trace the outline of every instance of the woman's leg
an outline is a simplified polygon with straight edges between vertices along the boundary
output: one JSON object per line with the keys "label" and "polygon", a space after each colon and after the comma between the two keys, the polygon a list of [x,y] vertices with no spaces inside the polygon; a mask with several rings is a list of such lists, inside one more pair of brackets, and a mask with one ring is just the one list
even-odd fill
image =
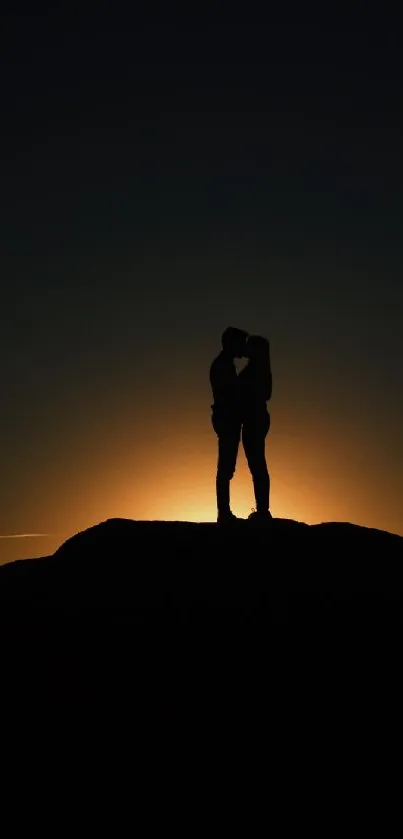
{"label": "woman's leg", "polygon": [[242,440],[248,465],[251,473],[253,482],[257,514],[268,514],[270,502],[270,478],[267,466],[265,452],[265,442],[268,430],[264,425],[261,428],[244,423],[242,434]]}

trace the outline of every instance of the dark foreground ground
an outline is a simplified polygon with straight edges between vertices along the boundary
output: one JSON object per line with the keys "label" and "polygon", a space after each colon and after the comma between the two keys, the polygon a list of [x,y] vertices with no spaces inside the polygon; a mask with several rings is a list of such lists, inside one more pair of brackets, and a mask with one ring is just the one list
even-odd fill
{"label": "dark foreground ground", "polygon": [[232,530],[219,529],[216,525],[110,520],[71,538],[51,557],[14,563],[0,568],[1,698],[2,720],[21,712],[21,718],[54,720],[55,731],[73,724],[136,739],[150,741],[169,733],[174,739],[191,742],[227,736],[236,744],[247,740],[268,755],[278,742],[283,749],[297,738],[326,743],[344,736],[359,736],[396,738],[402,710],[403,538],[347,524],[308,525],[277,519],[270,529],[260,530],[245,523]]}

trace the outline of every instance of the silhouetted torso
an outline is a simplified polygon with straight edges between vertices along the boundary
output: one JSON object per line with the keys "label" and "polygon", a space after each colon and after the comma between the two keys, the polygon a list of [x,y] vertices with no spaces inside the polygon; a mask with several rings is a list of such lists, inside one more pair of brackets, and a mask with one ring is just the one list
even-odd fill
{"label": "silhouetted torso", "polygon": [[214,401],[212,406],[213,414],[213,420],[231,424],[241,422],[241,405],[239,383],[235,365],[233,359],[223,352],[221,352],[212,363],[210,370],[210,380]]}
{"label": "silhouetted torso", "polygon": [[250,362],[239,375],[238,380],[240,388],[240,393],[242,420],[244,424],[255,423],[261,420],[264,424],[268,418],[267,402],[271,397],[271,372],[269,368],[262,373],[256,362]]}

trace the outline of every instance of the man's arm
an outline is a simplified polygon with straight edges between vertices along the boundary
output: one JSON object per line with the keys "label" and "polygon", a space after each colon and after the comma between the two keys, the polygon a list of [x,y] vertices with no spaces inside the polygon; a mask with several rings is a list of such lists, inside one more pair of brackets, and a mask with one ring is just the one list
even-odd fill
{"label": "man's arm", "polygon": [[213,363],[210,370],[210,380],[215,402],[226,403],[231,403],[236,399],[238,390],[238,383],[236,373],[227,362],[218,357]]}

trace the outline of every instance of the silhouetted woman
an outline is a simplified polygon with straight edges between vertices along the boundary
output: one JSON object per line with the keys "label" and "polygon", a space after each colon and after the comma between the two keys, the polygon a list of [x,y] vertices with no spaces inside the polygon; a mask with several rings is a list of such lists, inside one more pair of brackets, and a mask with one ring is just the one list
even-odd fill
{"label": "silhouetted woman", "polygon": [[239,382],[241,389],[242,411],[242,440],[249,468],[252,476],[256,503],[256,510],[248,518],[257,521],[266,521],[272,519],[269,509],[270,495],[270,479],[265,456],[265,445],[266,437],[270,427],[270,417],[267,407],[267,402],[272,396],[272,377],[270,359],[270,346],[267,340],[259,336],[250,336],[247,342],[245,354],[249,361],[247,365],[239,375]]}

